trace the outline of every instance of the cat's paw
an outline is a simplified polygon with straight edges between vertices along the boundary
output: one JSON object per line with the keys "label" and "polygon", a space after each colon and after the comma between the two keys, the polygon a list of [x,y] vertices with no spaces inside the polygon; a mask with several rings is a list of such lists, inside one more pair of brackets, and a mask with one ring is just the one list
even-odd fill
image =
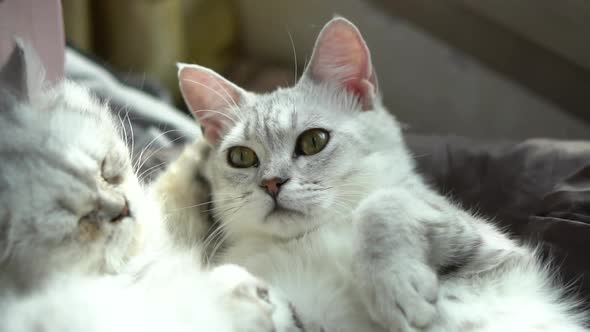
{"label": "cat's paw", "polygon": [[376,288],[379,292],[375,294],[374,298],[376,303],[374,309],[381,319],[387,319],[387,324],[392,331],[414,331],[426,328],[436,319],[438,313],[437,309],[438,291],[439,286],[437,276],[428,266],[414,262],[408,262],[407,265],[401,262],[399,268],[391,270],[387,280],[380,284],[378,283]]}
{"label": "cat's paw", "polygon": [[374,320],[390,331],[401,332],[422,331],[431,325],[436,319],[438,314],[437,305],[439,286],[437,275],[427,266],[413,261],[399,260],[399,266],[378,271],[370,269],[364,271],[368,272],[360,277],[365,279],[359,281],[362,290],[361,295],[369,313]]}
{"label": "cat's paw", "polygon": [[229,264],[216,267],[211,271],[211,275],[224,289],[222,301],[232,320],[235,332],[291,332],[304,331],[303,326],[294,308],[278,291],[271,289],[268,285],[239,266]]}

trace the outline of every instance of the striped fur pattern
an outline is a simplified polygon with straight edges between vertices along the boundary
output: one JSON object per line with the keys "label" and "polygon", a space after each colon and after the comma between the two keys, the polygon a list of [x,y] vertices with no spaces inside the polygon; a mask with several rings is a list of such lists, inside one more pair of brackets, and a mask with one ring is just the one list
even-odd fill
{"label": "striped fur pattern", "polygon": [[[225,245],[223,250],[211,250],[219,261],[238,264],[285,292],[299,311],[304,327],[312,331],[585,331],[582,314],[576,310],[576,302],[563,297],[563,289],[556,285],[549,268],[541,264],[535,250],[511,239],[486,220],[462,210],[427,186],[414,170],[414,164],[402,138],[400,125],[381,103],[368,49],[356,27],[343,18],[335,18],[326,25],[319,36],[309,65],[300,81],[295,86],[260,95],[243,90],[209,69],[193,65],[179,65],[180,86],[187,103],[202,126],[205,139],[212,150],[196,166],[211,183],[213,215],[220,226],[213,236]],[[301,133],[312,128],[321,128],[329,133],[329,141],[323,150],[313,155],[297,154],[296,144]],[[253,167],[237,168],[228,163],[228,151],[235,146],[247,147],[256,153],[259,161]],[[265,181],[274,177],[284,180],[278,195],[269,195],[264,188]]]}

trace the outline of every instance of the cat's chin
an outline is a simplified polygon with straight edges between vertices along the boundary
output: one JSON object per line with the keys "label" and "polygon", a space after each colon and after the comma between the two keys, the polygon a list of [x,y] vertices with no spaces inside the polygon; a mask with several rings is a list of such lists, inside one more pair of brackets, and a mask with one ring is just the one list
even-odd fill
{"label": "cat's chin", "polygon": [[306,215],[302,212],[289,208],[282,206],[275,206],[268,212],[265,218],[265,221],[286,222],[291,222],[297,219],[302,219],[300,220],[306,219]]}
{"label": "cat's chin", "polygon": [[286,240],[297,239],[320,228],[323,224],[317,221],[322,220],[299,211],[283,207],[279,208],[274,208],[268,212],[264,220],[265,231],[274,237]]}

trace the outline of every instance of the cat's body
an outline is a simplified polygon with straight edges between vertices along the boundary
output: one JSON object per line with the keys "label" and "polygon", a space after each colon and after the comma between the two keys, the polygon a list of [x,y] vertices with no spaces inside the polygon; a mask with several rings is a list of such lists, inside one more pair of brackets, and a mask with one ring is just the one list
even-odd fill
{"label": "cat's body", "polygon": [[205,156],[189,158],[190,148],[173,169],[202,160],[193,174],[206,177],[211,183],[213,214],[219,227],[212,236],[222,235],[223,249],[214,246],[210,253],[221,262],[238,264],[284,291],[297,307],[308,331],[586,331],[582,324],[583,316],[575,311],[575,303],[564,298],[548,269],[543,267],[532,249],[513,241],[484,220],[461,210],[426,186],[414,170],[414,163],[403,142],[399,125],[380,102],[367,48],[355,27],[344,19],[334,19],[322,30],[306,73],[296,86],[257,96],[239,88],[208,69],[187,65],[180,66],[179,74],[181,89],[187,103],[200,122],[211,149]]}
{"label": "cat's body", "polygon": [[[285,238],[270,236],[265,232],[250,232],[228,227],[228,248],[220,251],[221,263],[237,264],[283,291],[297,308],[308,329],[322,328],[326,331],[387,331],[363,302],[363,291],[359,285],[366,276],[360,276],[354,271],[373,263],[369,257],[359,257],[360,236],[364,231],[375,238],[370,241],[374,255],[389,256],[387,244],[378,241],[416,241],[410,234],[406,239],[401,229],[415,221],[419,222],[426,232],[437,233],[428,238],[417,235],[423,242],[409,242],[409,248],[441,247],[440,256],[457,255],[442,259],[434,258],[439,272],[450,271],[440,278],[437,307],[440,314],[425,331],[489,331],[512,330],[535,331],[583,331],[575,314],[574,303],[568,303],[553,283],[549,268],[542,267],[531,249],[510,240],[486,221],[462,211],[427,187],[413,171],[413,164],[404,148],[396,149],[386,145],[371,158],[353,157],[357,171],[342,175],[348,185],[336,200],[343,202],[315,220],[297,219],[292,221],[317,226],[296,235],[285,232]],[[389,128],[394,126],[385,110],[377,110],[372,114],[361,113],[366,117],[375,116],[365,123],[384,142],[401,142],[400,134]],[[235,207],[236,201],[225,201],[229,195],[215,195],[216,191],[227,192],[228,188],[222,185],[217,161],[210,159],[205,173],[212,181],[214,200],[219,200],[217,212]],[[371,214],[380,208],[391,225],[374,225],[365,230],[358,214]],[[418,317],[406,319],[421,320],[420,315],[430,315],[429,308],[412,307],[417,301],[410,295],[408,307]],[[400,264],[402,270],[410,270],[415,263],[411,257],[401,257],[392,264]],[[233,217],[220,222],[248,223],[250,221]],[[397,169],[394,176],[390,175],[389,166],[394,164]],[[373,202],[368,201],[376,195],[386,197]],[[337,187],[336,183],[324,184],[324,188]],[[260,216],[252,216],[250,223],[260,220]],[[375,127],[375,123],[383,124],[382,131]],[[359,118],[350,122],[359,127]],[[448,240],[448,244],[428,243]],[[361,149],[366,146],[358,143],[354,147]],[[414,287],[432,287],[425,283]],[[307,96],[306,105],[313,105]],[[375,290],[386,292],[386,287]],[[457,271],[451,271],[456,263]]]}
{"label": "cat's body", "polygon": [[343,220],[323,227],[314,232],[287,242],[270,242],[263,239],[241,241],[237,239],[223,256],[222,262],[232,262],[245,267],[254,274],[283,291],[295,305],[307,329],[319,332],[322,327],[326,331],[386,331],[371,319],[361,298],[357,282],[351,274],[355,250],[350,241],[353,235],[348,221]]}
{"label": "cat's body", "polygon": [[140,186],[117,122],[106,105],[99,102],[83,87],[64,80],[54,86],[44,86],[43,70],[33,51],[19,41],[8,63],[0,72],[0,227],[0,331],[28,332],[37,331],[57,332],[70,331],[220,331],[224,332],[299,331],[292,306],[276,292],[242,268],[225,264],[210,270],[201,264],[199,247],[179,250],[169,239],[158,203],[148,191]]}
{"label": "cat's body", "polygon": [[[577,304],[564,297],[549,268],[541,266],[533,251],[501,238],[499,244],[494,238],[498,237],[498,231],[482,223],[478,230],[490,245],[457,272],[442,277],[438,286],[438,298],[436,306],[440,313],[429,328],[415,330],[426,331],[585,331],[581,324],[585,317],[575,311]],[[223,255],[222,262],[229,262],[243,266],[251,272],[283,291],[296,307],[308,329],[322,327],[326,331],[390,331],[378,323],[361,299],[365,296],[359,286],[359,279],[353,273],[358,251],[354,244],[357,234],[350,224],[351,220],[334,221],[318,230],[286,242],[263,239],[235,240]],[[415,327],[401,331],[412,331]]]}
{"label": "cat's body", "polygon": [[56,275],[48,280],[44,286],[25,296],[14,293],[4,294],[0,300],[0,330],[14,332],[46,331],[51,332],[121,332],[128,331],[221,332],[298,331],[294,326],[289,306],[280,305],[284,300],[272,292],[268,294],[269,299],[261,302],[256,291],[265,286],[243,269],[233,266],[220,267],[211,271],[203,271],[193,254],[165,254],[160,259],[129,273],[105,276],[93,276],[76,274]]}

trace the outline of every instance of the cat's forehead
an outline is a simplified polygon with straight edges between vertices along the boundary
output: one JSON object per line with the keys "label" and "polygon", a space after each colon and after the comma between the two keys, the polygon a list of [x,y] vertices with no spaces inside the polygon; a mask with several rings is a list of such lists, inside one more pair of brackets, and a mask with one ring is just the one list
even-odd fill
{"label": "cat's forehead", "polygon": [[305,125],[327,115],[326,112],[322,112],[316,100],[296,86],[289,88],[281,88],[270,93],[255,96],[249,99],[242,109],[242,121],[251,129],[269,127],[266,129],[285,130],[292,130]]}
{"label": "cat's forehead", "polygon": [[255,140],[265,144],[281,140],[286,140],[291,136],[303,125],[301,120],[307,118],[306,114],[309,110],[301,108],[300,99],[297,91],[292,89],[281,89],[268,94],[254,96],[246,103],[240,107],[239,116],[239,124],[236,129],[239,133],[237,140]]}
{"label": "cat's forehead", "polygon": [[295,105],[300,94],[297,90],[291,88],[287,89],[279,89],[270,93],[256,95],[251,98],[249,98],[245,106],[250,113],[254,113],[268,117],[276,116],[284,113],[293,111]]}
{"label": "cat's forehead", "polygon": [[[281,88],[266,94],[253,94],[246,97],[235,111],[235,125],[228,135],[224,138],[224,145],[231,145],[238,144],[248,141],[254,141],[273,150],[283,145],[290,146],[302,131],[313,128],[324,128],[330,130],[336,127],[351,114],[358,113],[358,102],[352,97],[343,93],[343,91],[327,85],[303,84],[299,83],[293,87],[287,88]],[[268,147],[272,144],[275,148]]]}
{"label": "cat's forehead", "polygon": [[[44,143],[40,148],[41,153],[48,155],[52,154],[61,155],[67,151],[76,151],[83,152],[97,160],[103,159],[107,152],[125,153],[124,144],[121,139],[120,131],[118,125],[107,106],[91,96],[87,90],[75,84],[68,82],[62,82],[62,84],[49,91],[38,100],[25,107],[18,113],[23,130],[27,132],[28,139],[26,143],[36,147],[38,141]],[[20,134],[16,129],[14,135]]]}

